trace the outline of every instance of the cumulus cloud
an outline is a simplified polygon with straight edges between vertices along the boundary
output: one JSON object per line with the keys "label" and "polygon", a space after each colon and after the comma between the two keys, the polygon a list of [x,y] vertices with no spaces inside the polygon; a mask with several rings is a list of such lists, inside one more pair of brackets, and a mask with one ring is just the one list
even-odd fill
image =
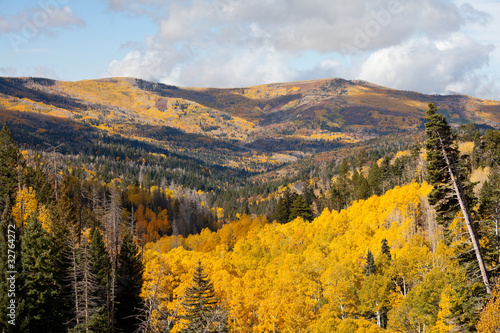
{"label": "cumulus cloud", "polygon": [[460,86],[464,88],[464,83],[469,80],[476,70],[480,69],[488,63],[489,54],[494,48],[490,45],[483,45],[461,33],[455,33],[449,39],[435,41],[425,38],[411,40],[403,44],[382,49],[371,54],[362,66],[359,77],[369,81],[388,86],[406,90],[414,90],[427,93],[444,93],[456,90]]}
{"label": "cumulus cloud", "polygon": [[[433,92],[441,92],[465,86],[481,67],[487,64],[492,47],[483,45],[461,32],[469,24],[485,25],[491,17],[467,3],[459,5],[449,0],[379,0],[375,1],[355,0],[348,1],[316,0],[257,0],[253,1],[233,0],[194,0],[187,2],[183,0],[172,0],[167,3],[156,0],[109,0],[109,9],[149,16],[158,24],[158,33],[147,38],[142,45],[136,45],[124,58],[115,60],[109,64],[108,74],[114,76],[137,76],[142,78],[187,86],[217,86],[230,87],[308,78],[307,74],[326,77],[320,73],[349,75],[397,88]],[[302,71],[295,69],[292,64],[304,51],[323,55],[323,60]],[[347,60],[339,61],[339,55],[345,55]]]}
{"label": "cumulus cloud", "polygon": [[85,25],[85,21],[73,13],[73,12],[70,6],[61,6],[55,2],[43,2],[41,1],[37,7],[28,9],[10,16],[6,16],[0,17],[0,34],[7,33],[14,33],[19,34],[26,39],[38,33],[42,33],[49,34],[53,32],[54,28],[71,28]]}

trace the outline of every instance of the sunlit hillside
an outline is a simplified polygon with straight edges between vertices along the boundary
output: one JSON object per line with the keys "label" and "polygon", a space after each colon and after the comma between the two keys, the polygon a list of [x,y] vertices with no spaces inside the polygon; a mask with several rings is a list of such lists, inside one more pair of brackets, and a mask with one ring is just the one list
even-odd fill
{"label": "sunlit hillside", "polygon": [[[300,218],[286,224],[268,224],[265,220],[243,216],[237,221],[224,226],[216,232],[205,231],[187,238],[172,236],[150,245],[145,253],[146,266],[145,281],[142,294],[145,299],[156,297],[161,303],[154,316],[159,321],[161,311],[172,317],[191,281],[194,268],[200,259],[214,284],[219,299],[228,311],[228,320],[231,332],[402,332],[407,327],[426,327],[426,331],[441,332],[459,328],[459,323],[452,324],[446,316],[467,306],[460,297],[464,288],[476,288],[468,283],[464,271],[453,258],[456,244],[463,242],[461,231],[463,227],[457,219],[456,243],[448,246],[443,243],[442,229],[435,223],[433,210],[426,201],[430,188],[425,182],[420,186],[414,183],[407,186],[394,188],[381,197],[376,196],[356,202],[349,208],[340,212],[326,210],[317,218],[309,223]],[[387,331],[377,327],[377,315],[386,310],[389,321]],[[367,256],[369,252],[374,256],[376,269],[367,273]],[[178,322],[171,332],[180,332],[183,322]],[[384,239],[389,247],[389,253],[383,250]],[[158,280],[160,269],[162,276],[169,276]]]}
{"label": "sunlit hillside", "polygon": [[60,122],[73,123],[75,128],[85,126],[96,133],[140,141],[208,162],[253,171],[263,171],[301,158],[305,155],[333,149],[341,146],[392,133],[421,131],[427,103],[433,101],[454,126],[472,121],[479,125],[497,127],[500,123],[500,102],[482,100],[465,96],[433,96],[389,89],[365,82],[339,79],[328,79],[263,85],[239,89],[182,88],[130,78],[115,78],[69,82],[35,78],[0,78],[0,120],[14,125],[22,125],[42,134],[56,130],[48,124]]}

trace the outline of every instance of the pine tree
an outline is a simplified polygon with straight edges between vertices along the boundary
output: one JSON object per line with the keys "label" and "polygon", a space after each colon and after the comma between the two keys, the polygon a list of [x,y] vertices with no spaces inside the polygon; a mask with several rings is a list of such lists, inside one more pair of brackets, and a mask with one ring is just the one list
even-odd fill
{"label": "pine tree", "polygon": [[289,211],[288,207],[286,207],[285,199],[283,198],[279,198],[276,204],[273,215],[273,218],[276,222],[281,223],[286,223],[290,220],[288,220],[289,215]]}
{"label": "pine tree", "polygon": [[369,198],[371,193],[369,184],[366,178],[356,170],[355,169],[352,176],[352,180],[354,191],[354,199],[357,200],[364,200],[368,198]]}
{"label": "pine tree", "polygon": [[347,176],[350,170],[348,163],[346,159],[343,159],[340,166],[339,167],[339,175],[342,176]]}
{"label": "pine tree", "polygon": [[[3,212],[0,217],[0,271],[3,272],[0,282],[0,304],[4,304],[6,306],[10,305],[10,300],[12,299],[17,302],[19,299],[19,293],[17,293],[17,299],[9,297],[10,284],[8,278],[14,277],[16,282],[15,285],[18,286],[23,282],[20,278],[20,274],[22,270],[20,251],[20,236],[19,231],[12,216],[11,211],[10,198],[7,197],[7,202]],[[7,310],[0,313],[0,327],[4,328],[6,332],[17,332],[16,326],[8,323],[8,321],[14,319],[8,316]],[[19,317],[19,306],[16,305],[15,319]],[[11,273],[7,274],[7,272],[18,272],[16,273]],[[18,319],[13,322],[19,321],[20,320]]]}
{"label": "pine tree", "polygon": [[370,250],[368,250],[367,255],[365,269],[365,275],[368,276],[369,276],[375,273],[375,263],[373,255]]}
{"label": "pine tree", "polygon": [[500,264],[500,230],[499,226],[500,222],[500,174],[496,167],[494,168],[487,181],[483,185],[480,192],[479,201],[479,212],[481,216],[485,220],[480,226],[484,229],[483,236],[484,239],[489,239],[489,242],[485,242],[485,261],[489,263],[492,268],[492,271],[496,271]]}
{"label": "pine tree", "polygon": [[388,260],[391,260],[391,255],[390,248],[389,246],[386,238],[384,238],[381,242],[381,254],[386,256]]}
{"label": "pine tree", "polygon": [[60,301],[61,291],[61,287],[54,275],[56,263],[53,259],[53,251],[50,237],[46,231],[41,227],[41,224],[33,215],[29,220],[28,226],[24,233],[21,246],[22,276],[23,283],[21,287],[22,299],[22,311],[19,317],[22,332],[59,332],[63,330],[62,326],[63,320],[61,314],[62,313]]}
{"label": "pine tree", "polygon": [[110,278],[111,268],[110,259],[105,246],[100,230],[95,229],[89,246],[89,269],[95,278],[96,286],[93,297],[95,297],[96,306],[96,310],[87,326],[96,332],[109,331],[110,326],[109,322],[111,317],[109,313],[110,307]]}
{"label": "pine tree", "polygon": [[349,204],[351,200],[353,190],[352,189],[353,185],[351,180],[348,178],[349,168],[346,160],[344,159],[341,164],[339,176],[336,179],[332,184],[331,189],[331,196],[332,206],[335,210],[339,211],[346,208]]}
{"label": "pine tree", "polygon": [[289,220],[293,220],[297,217],[301,217],[306,220],[308,221],[312,221],[314,217],[312,211],[311,207],[309,206],[303,196],[304,195],[298,195],[294,202],[293,203],[290,210]]}
{"label": "pine tree", "polygon": [[61,312],[64,317],[63,322],[69,322],[74,318],[73,309],[73,291],[68,281],[68,273],[70,269],[70,263],[67,259],[67,255],[72,251],[68,247],[71,228],[77,224],[77,220],[76,211],[73,203],[70,198],[68,183],[64,182],[63,186],[60,189],[60,193],[57,201],[53,207],[52,212],[52,222],[50,228],[52,248],[52,260],[54,263],[54,268],[53,275],[56,280],[58,285],[62,286],[62,291],[59,302],[62,308]]}
{"label": "pine tree", "polygon": [[471,216],[470,207],[473,202],[472,192],[473,184],[467,181],[467,172],[459,164],[460,158],[454,135],[449,127],[445,118],[437,113],[437,109],[433,103],[430,103],[426,118],[427,122],[425,125],[427,137],[426,145],[428,166],[427,167],[429,182],[434,187],[429,196],[429,201],[436,209],[438,222],[443,223],[446,229],[450,222],[455,216],[457,212],[461,210],[466,224],[483,281],[487,292],[491,293],[489,281],[477,235]]}
{"label": "pine tree", "polygon": [[279,223],[286,223],[290,221],[290,217],[291,207],[294,201],[297,197],[297,193],[293,192],[287,187],[283,193],[283,196],[279,199],[275,207],[273,218],[275,220]]}
{"label": "pine tree", "polygon": [[377,163],[374,163],[370,168],[367,180],[371,190],[372,194],[377,195],[381,195],[382,193],[382,177],[380,169]]}
{"label": "pine tree", "polygon": [[315,193],[314,195],[314,190],[310,183],[310,179],[311,178],[307,177],[304,179],[303,194],[304,198],[307,204],[310,206],[312,205],[316,198]]}
{"label": "pine tree", "polygon": [[[381,255],[378,266],[380,271],[381,270],[387,269],[387,268],[390,264],[391,259],[391,255],[390,248],[386,239],[385,237],[381,242]],[[379,319],[380,323],[380,327],[385,329],[387,327],[388,317],[388,305],[385,305],[380,308]],[[379,273],[383,274],[383,272]]]}
{"label": "pine tree", "polygon": [[117,284],[116,305],[116,328],[124,333],[133,332],[137,329],[140,322],[138,318],[142,304],[142,300],[140,296],[143,282],[143,272],[144,268],[139,253],[139,249],[133,240],[131,234],[127,233],[124,238],[118,256]]}
{"label": "pine tree", "polygon": [[21,161],[21,157],[17,145],[12,136],[12,134],[8,127],[5,124],[0,133],[0,213],[3,213],[7,204],[7,198],[13,199],[20,181],[19,176],[19,169]]}
{"label": "pine tree", "polygon": [[187,314],[181,317],[187,321],[187,327],[183,331],[184,333],[211,332],[226,332],[226,322],[225,313],[218,308],[213,284],[205,273],[200,260],[193,276],[193,285],[187,288],[185,294],[185,300],[183,305]]}

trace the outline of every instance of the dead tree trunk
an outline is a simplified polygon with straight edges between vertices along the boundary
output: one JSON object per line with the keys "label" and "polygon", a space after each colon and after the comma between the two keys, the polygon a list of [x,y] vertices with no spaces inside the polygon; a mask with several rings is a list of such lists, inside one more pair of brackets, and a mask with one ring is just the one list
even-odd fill
{"label": "dead tree trunk", "polygon": [[444,146],[441,136],[436,132],[441,144],[441,151],[445,160],[452,183],[462,212],[475,253],[476,257],[481,273],[482,278],[488,294],[491,294],[491,290],[487,272],[475,230],[468,205],[465,199],[463,188],[461,183],[453,156],[451,156],[451,161],[446,152]]}

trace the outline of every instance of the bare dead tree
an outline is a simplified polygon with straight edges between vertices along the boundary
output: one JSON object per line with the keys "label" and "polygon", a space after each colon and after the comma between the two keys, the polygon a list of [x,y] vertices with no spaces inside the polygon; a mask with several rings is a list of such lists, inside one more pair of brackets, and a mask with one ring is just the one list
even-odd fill
{"label": "bare dead tree", "polygon": [[62,161],[62,154],[58,151],[64,144],[64,143],[54,146],[48,143],[45,144],[48,146],[48,151],[44,155],[47,162],[45,166],[44,170],[49,176],[54,185],[55,198],[57,202],[58,196],[58,187],[62,182],[63,178],[61,174],[61,169],[62,171],[64,167],[64,163]]}
{"label": "bare dead tree", "polygon": [[68,244],[70,260],[70,267],[71,285],[74,301],[74,306],[73,310],[74,316],[73,320],[75,321],[77,327],[84,327],[86,332],[90,330],[87,325],[91,320],[92,315],[98,310],[95,294],[98,285],[95,276],[91,273],[90,264],[89,245],[87,237],[85,233],[81,233],[76,226],[71,226],[70,231],[71,235],[68,239]]}
{"label": "bare dead tree", "polygon": [[438,137],[440,142],[442,155],[446,163],[453,187],[459,203],[464,219],[474,250],[481,274],[487,293],[491,295],[491,290],[487,272],[484,262],[477,235],[473,225],[473,222],[469,208],[465,199],[464,190],[459,177],[455,177],[458,173],[456,163],[453,158],[453,156],[448,157],[448,154],[446,153],[441,135],[436,130],[436,134]]}

